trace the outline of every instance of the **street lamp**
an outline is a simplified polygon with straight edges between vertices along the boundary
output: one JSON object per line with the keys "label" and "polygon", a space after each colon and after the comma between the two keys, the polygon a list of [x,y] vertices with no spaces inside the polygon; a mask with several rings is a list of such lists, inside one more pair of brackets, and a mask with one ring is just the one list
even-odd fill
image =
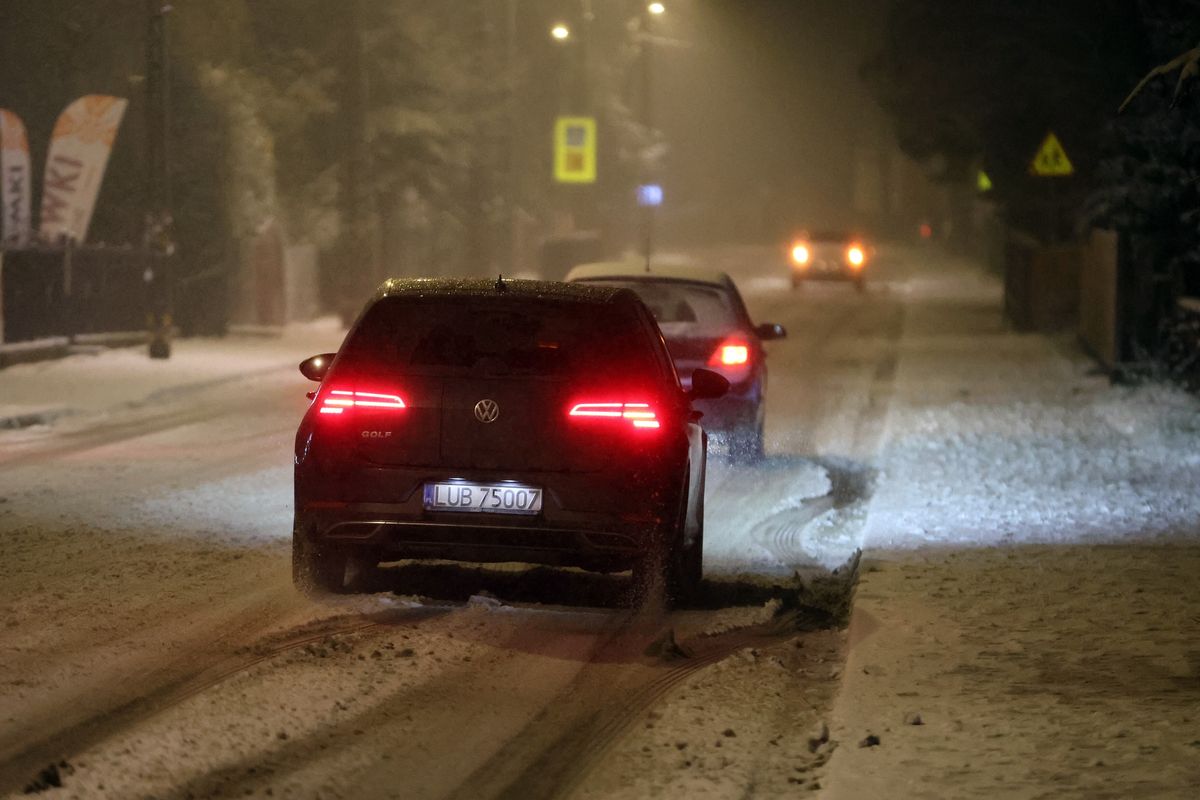
{"label": "street lamp", "polygon": [[558,23],[551,28],[550,33],[554,39],[561,42],[567,40],[571,34],[569,27],[563,23]]}
{"label": "street lamp", "polygon": [[151,180],[151,210],[146,216],[147,225],[144,234],[147,263],[147,281],[153,280],[149,312],[150,328],[149,355],[153,360],[170,358],[174,277],[171,256],[174,252],[171,185],[170,180],[170,89],[171,85],[168,16],[173,10],[172,5],[162,0],[146,0],[148,31],[146,42],[146,111],[149,173]]}
{"label": "street lamp", "polygon": [[665,5],[661,2],[652,2],[648,4],[647,9],[650,14],[657,15],[662,15],[665,11]]}

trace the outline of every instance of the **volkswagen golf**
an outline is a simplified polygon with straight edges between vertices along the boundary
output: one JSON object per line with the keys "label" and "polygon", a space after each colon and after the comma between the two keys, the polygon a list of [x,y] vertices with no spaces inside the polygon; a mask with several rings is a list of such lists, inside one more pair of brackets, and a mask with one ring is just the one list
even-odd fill
{"label": "volkswagen golf", "polygon": [[517,280],[410,279],[386,281],[351,329],[338,352],[316,355],[301,363],[301,373],[320,384],[300,424],[295,442],[293,576],[298,587],[309,594],[354,589],[353,576],[387,561],[422,559],[562,565],[606,572],[631,570],[638,585],[663,584],[671,596],[687,595],[702,573],[703,499],[707,443],[691,401],[719,397],[729,386],[719,374],[697,369],[685,393],[652,315],[630,289]]}

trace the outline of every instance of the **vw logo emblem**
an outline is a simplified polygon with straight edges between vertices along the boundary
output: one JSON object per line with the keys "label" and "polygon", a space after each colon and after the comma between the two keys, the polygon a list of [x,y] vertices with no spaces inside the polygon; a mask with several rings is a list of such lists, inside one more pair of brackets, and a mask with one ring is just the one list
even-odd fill
{"label": "vw logo emblem", "polygon": [[493,422],[499,417],[499,407],[496,401],[489,399],[484,399],[477,402],[474,407],[474,414],[477,420],[483,423],[488,424]]}

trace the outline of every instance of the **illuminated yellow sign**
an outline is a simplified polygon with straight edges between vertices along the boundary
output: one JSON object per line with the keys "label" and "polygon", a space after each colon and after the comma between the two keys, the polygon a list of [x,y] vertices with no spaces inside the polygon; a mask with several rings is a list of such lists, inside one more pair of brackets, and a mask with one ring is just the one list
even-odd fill
{"label": "illuminated yellow sign", "polygon": [[981,193],[985,193],[991,190],[993,186],[991,179],[984,170],[979,170],[977,176],[977,190]]}
{"label": "illuminated yellow sign", "polygon": [[1030,171],[1033,175],[1043,177],[1065,177],[1074,174],[1074,168],[1067,155],[1061,143],[1053,132],[1049,132],[1040,147],[1030,165]]}
{"label": "illuminated yellow sign", "polygon": [[554,136],[554,170],[555,180],[560,183],[577,184],[588,184],[596,182],[596,124],[593,117],[560,117],[556,120]]}

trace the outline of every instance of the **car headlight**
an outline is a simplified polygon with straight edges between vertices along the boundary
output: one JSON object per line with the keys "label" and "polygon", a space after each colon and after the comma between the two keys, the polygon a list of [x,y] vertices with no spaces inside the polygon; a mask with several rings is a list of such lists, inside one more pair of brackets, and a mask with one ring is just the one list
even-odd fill
{"label": "car headlight", "polygon": [[810,252],[807,246],[802,243],[797,243],[792,247],[791,254],[792,259],[795,264],[801,266],[806,266],[810,259]]}

